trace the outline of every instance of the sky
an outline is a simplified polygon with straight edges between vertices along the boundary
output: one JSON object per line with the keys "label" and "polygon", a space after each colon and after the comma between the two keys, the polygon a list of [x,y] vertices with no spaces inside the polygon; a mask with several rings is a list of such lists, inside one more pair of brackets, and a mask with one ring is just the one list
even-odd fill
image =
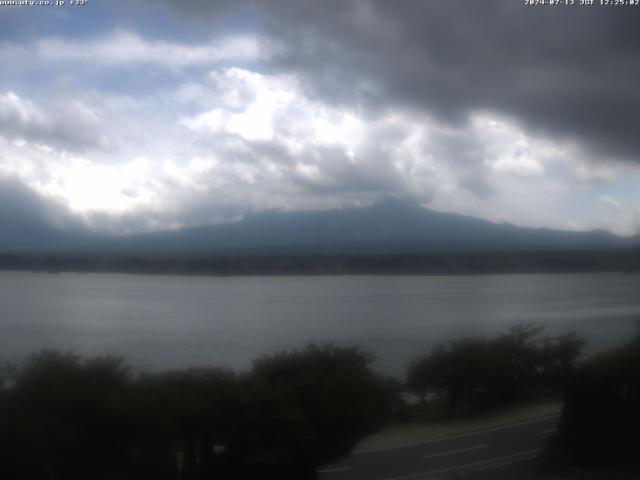
{"label": "sky", "polygon": [[626,235],[640,232],[640,28],[640,6],[529,6],[522,0],[450,0],[446,2],[413,0],[91,0],[77,5],[69,1],[59,5],[5,5],[0,1],[0,219],[10,215],[67,228],[88,228],[100,232],[124,234],[232,221],[256,211],[344,208],[367,205],[392,195],[429,208],[526,226],[584,230],[602,228]]}

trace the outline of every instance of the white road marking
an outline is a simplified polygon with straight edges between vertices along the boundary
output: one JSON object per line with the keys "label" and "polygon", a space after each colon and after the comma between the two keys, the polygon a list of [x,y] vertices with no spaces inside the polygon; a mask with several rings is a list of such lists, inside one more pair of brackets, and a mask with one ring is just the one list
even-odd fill
{"label": "white road marking", "polygon": [[498,457],[482,461],[442,469],[434,470],[394,477],[391,477],[383,480],[405,480],[436,475],[478,467],[485,467],[491,465],[499,466],[529,459],[530,456],[540,452],[541,449],[533,449],[506,456]]}
{"label": "white road marking", "polygon": [[467,451],[477,450],[478,449],[487,448],[489,444],[481,444],[483,445],[479,445],[471,447],[464,448],[438,453],[427,455],[426,455],[422,458],[432,458],[434,457],[450,455]]}
{"label": "white road marking", "polygon": [[557,428],[550,428],[552,429],[545,430],[541,432],[541,435],[547,435],[556,432]]}
{"label": "white road marking", "polygon": [[512,424],[503,425],[483,430],[447,436],[445,436],[431,440],[402,444],[389,447],[368,449],[355,452],[351,455],[357,455],[373,453],[411,447],[425,445],[445,441],[463,438],[476,435],[513,428],[524,425],[536,423],[560,417],[560,414],[554,414]]}
{"label": "white road marking", "polygon": [[336,472],[347,471],[351,469],[351,467],[335,467],[337,468],[332,468],[317,470],[318,473],[332,473]]}

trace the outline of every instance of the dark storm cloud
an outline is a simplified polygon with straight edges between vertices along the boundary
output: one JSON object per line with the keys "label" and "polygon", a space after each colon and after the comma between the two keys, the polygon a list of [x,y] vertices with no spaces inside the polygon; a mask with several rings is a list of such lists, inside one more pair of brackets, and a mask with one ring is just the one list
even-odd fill
{"label": "dark storm cloud", "polygon": [[[276,0],[256,3],[262,13],[263,27],[289,47],[276,61],[279,67],[289,69],[303,76],[310,91],[327,101],[364,103],[364,108],[383,110],[400,106],[431,112],[447,122],[462,121],[470,111],[487,110],[513,116],[528,127],[541,134],[576,140],[597,156],[640,161],[640,141],[636,124],[640,111],[640,92],[636,85],[640,67],[640,31],[637,27],[640,10],[629,7],[529,7],[520,0],[490,0],[479,2],[456,0],[444,2],[365,0]],[[229,3],[192,1],[180,1],[180,8],[200,15],[213,10],[218,15]],[[252,2],[234,2],[235,6]]]}
{"label": "dark storm cloud", "polygon": [[83,226],[63,205],[50,198],[45,198],[25,185],[16,178],[0,176],[0,226],[0,246],[16,242],[21,243],[39,239],[30,238],[30,237],[42,235],[54,230],[68,230],[83,231]]}

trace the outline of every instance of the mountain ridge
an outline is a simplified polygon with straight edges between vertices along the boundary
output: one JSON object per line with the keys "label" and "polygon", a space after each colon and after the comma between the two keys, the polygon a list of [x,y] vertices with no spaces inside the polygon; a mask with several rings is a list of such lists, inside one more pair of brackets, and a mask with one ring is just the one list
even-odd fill
{"label": "mountain ridge", "polygon": [[[137,253],[199,253],[203,254],[292,252],[313,254],[362,253],[372,254],[405,253],[515,251],[527,250],[620,249],[640,246],[640,236],[623,237],[601,229],[584,232],[545,228],[520,227],[510,223],[496,223],[473,216],[435,211],[393,198],[387,198],[370,206],[329,210],[283,211],[265,211],[249,214],[239,221],[222,224],[191,227],[173,231],[166,231],[121,237],[89,235],[82,231],[75,237],[68,232],[53,231],[51,235],[41,234],[40,245],[33,238],[28,245],[21,245],[12,237],[12,244],[7,245],[0,234],[0,251],[15,250],[43,251],[49,249],[77,249],[81,251]],[[56,238],[56,244],[47,244],[47,237]]]}

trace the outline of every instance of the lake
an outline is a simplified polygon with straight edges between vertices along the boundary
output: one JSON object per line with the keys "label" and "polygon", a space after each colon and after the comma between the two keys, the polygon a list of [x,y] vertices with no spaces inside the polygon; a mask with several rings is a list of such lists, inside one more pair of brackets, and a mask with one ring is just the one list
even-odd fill
{"label": "lake", "polygon": [[550,335],[574,330],[588,339],[590,352],[610,347],[627,338],[635,329],[634,320],[640,318],[640,276],[620,274],[541,274],[453,276],[371,276],[221,277],[62,273],[58,274],[0,271],[0,361],[17,360],[41,348],[56,348],[89,355],[112,354],[123,356],[137,369],[154,370],[213,364],[246,370],[255,357],[284,349],[302,347],[309,342],[332,342],[342,345],[359,345],[378,356],[374,367],[388,374],[402,375],[409,361],[428,351],[438,342],[467,336],[490,335],[520,322],[537,322],[546,326]]}

